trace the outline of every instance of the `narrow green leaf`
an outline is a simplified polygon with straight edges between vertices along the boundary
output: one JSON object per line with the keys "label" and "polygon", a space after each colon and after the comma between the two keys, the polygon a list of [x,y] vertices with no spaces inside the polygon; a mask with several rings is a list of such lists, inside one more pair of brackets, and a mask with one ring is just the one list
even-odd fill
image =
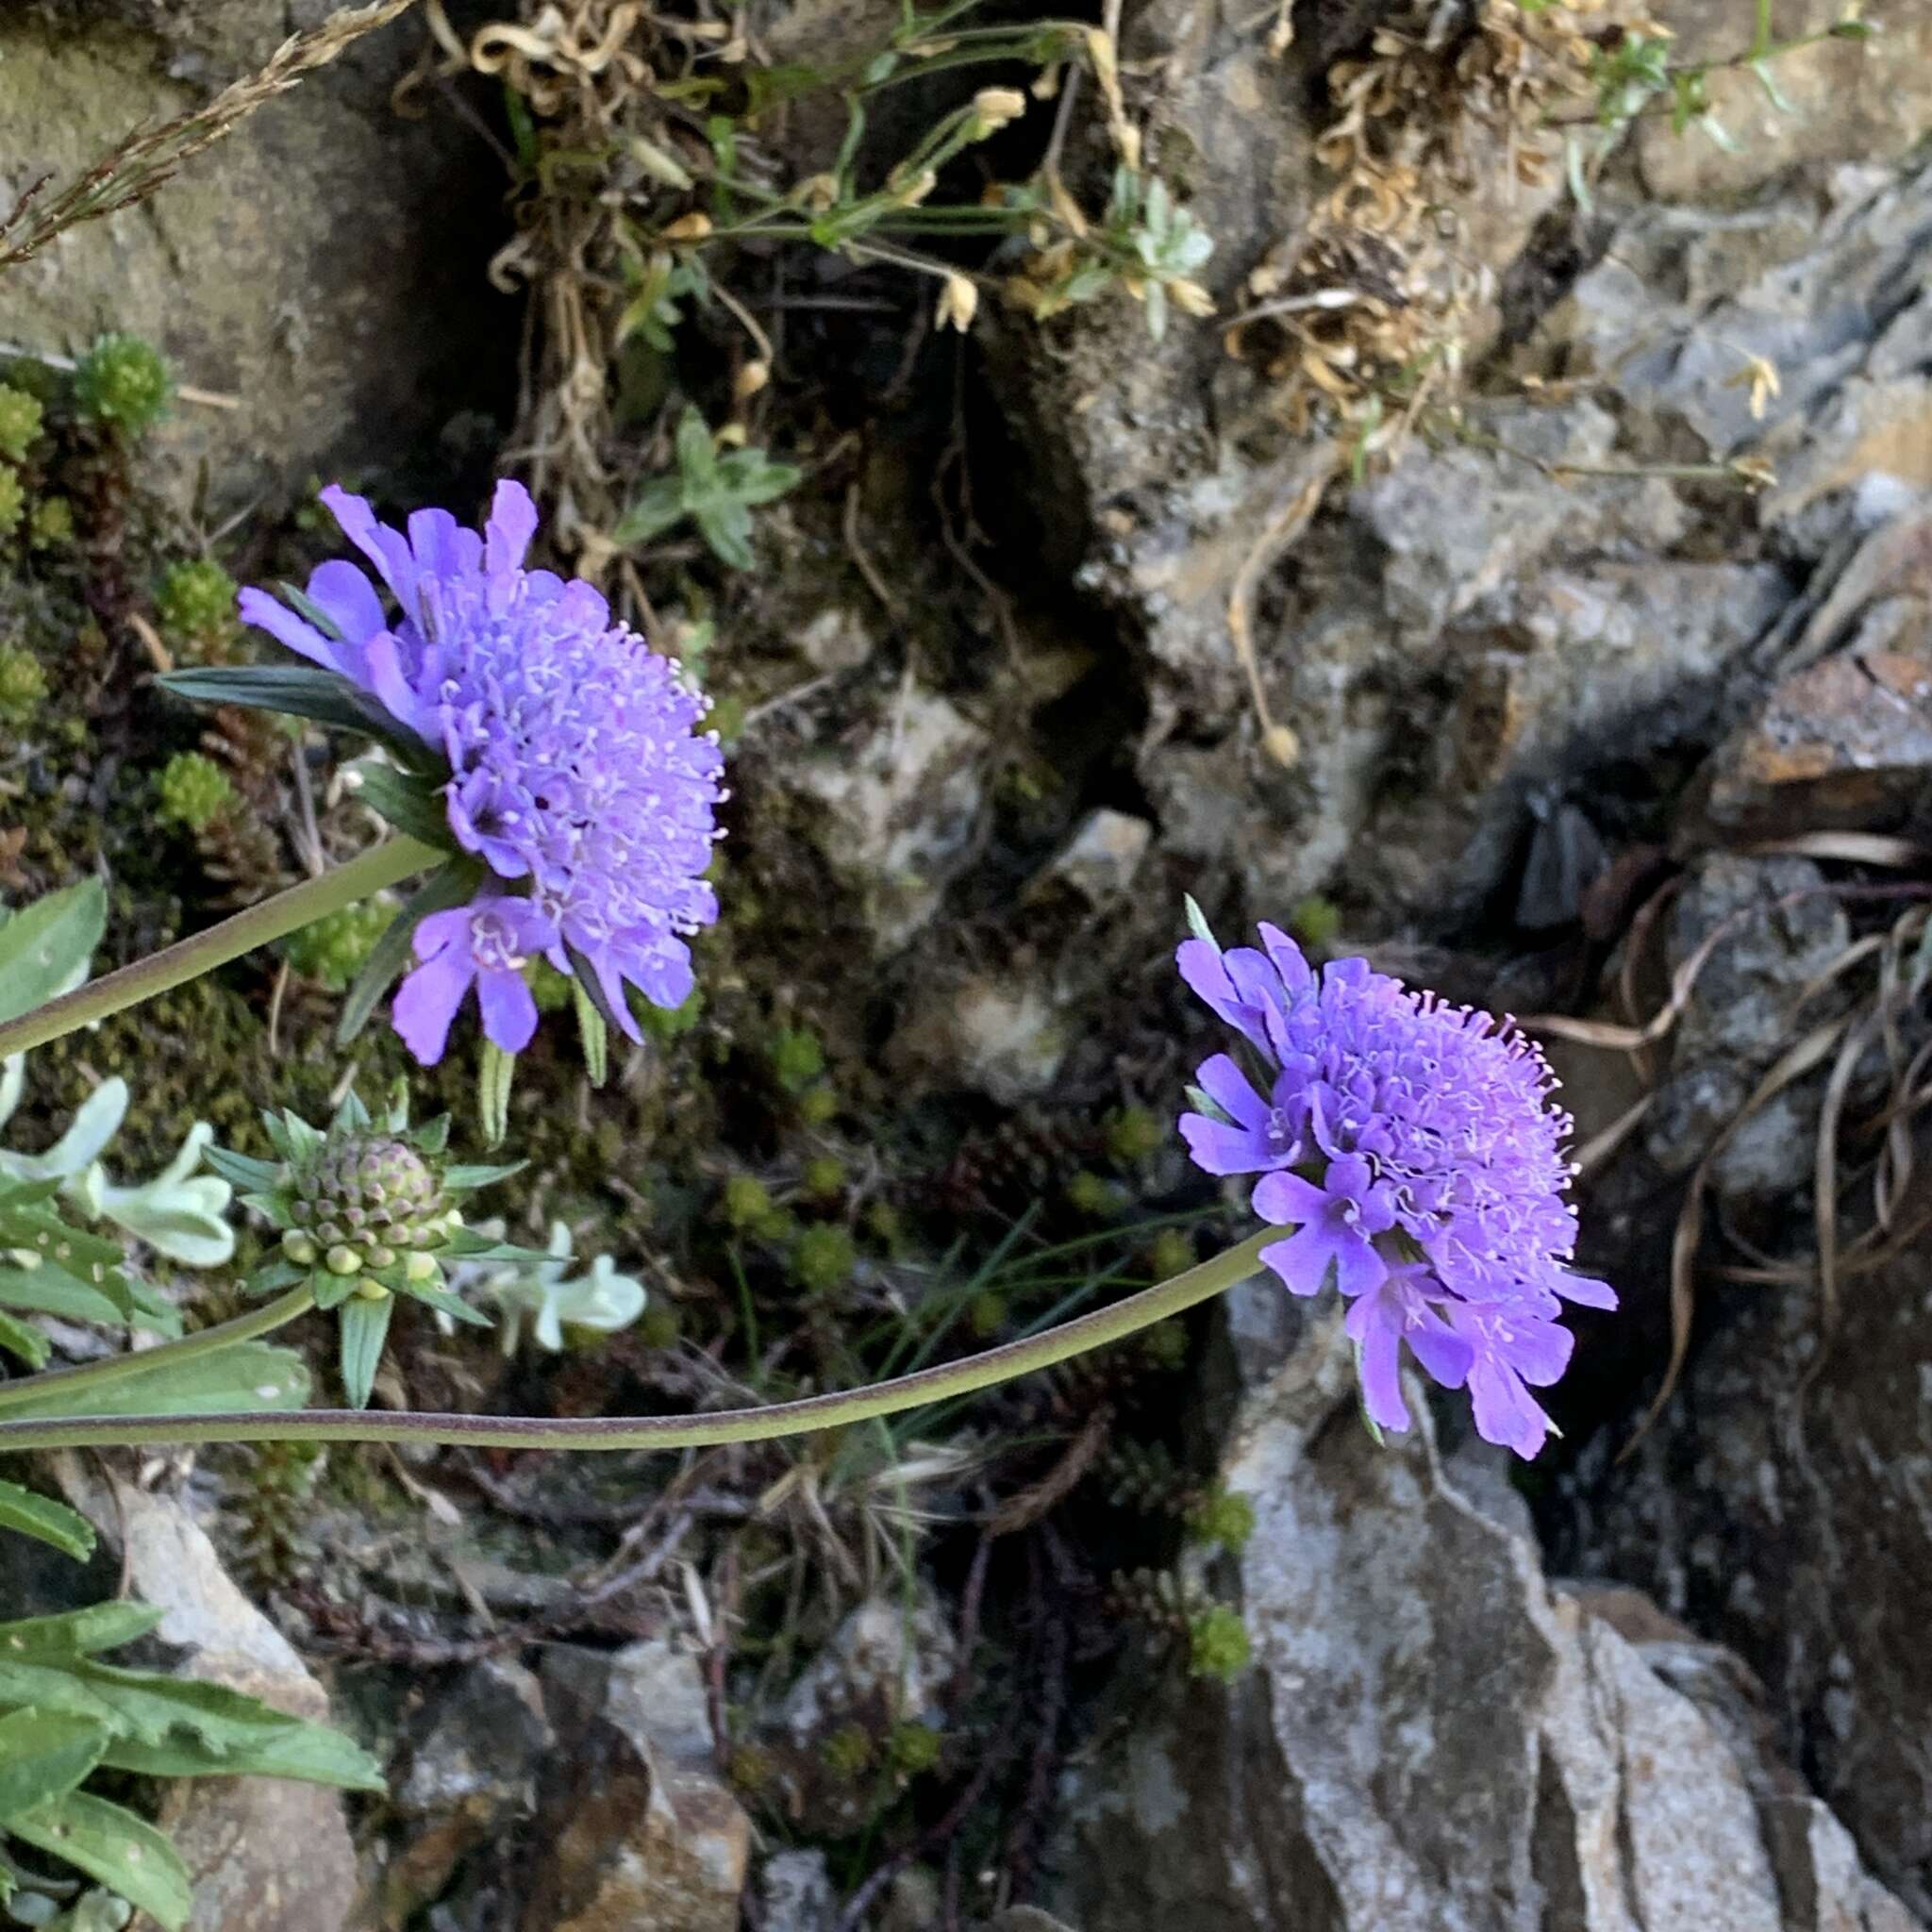
{"label": "narrow green leaf", "polygon": [[606,1083],[608,1075],[608,1027],[602,1015],[591,1002],[580,983],[572,980],[573,1001],[587,1074],[592,1087],[600,1090]]}
{"label": "narrow green leaf", "polygon": [[51,1343],[41,1332],[7,1314],[0,1312],[0,1347],[36,1370],[44,1365],[51,1353]]}
{"label": "narrow green leaf", "polygon": [[508,1135],[509,1099],[513,1081],[516,1057],[485,1039],[478,1057],[477,1091],[480,1130],[484,1145],[493,1148],[501,1145]]}
{"label": "narrow green leaf", "polygon": [[218,1145],[210,1145],[204,1152],[204,1162],[216,1174],[240,1190],[247,1191],[263,1191],[275,1188],[281,1178],[282,1171],[279,1165],[242,1155]]}
{"label": "narrow green leaf", "polygon": [[457,1322],[469,1325],[487,1327],[492,1325],[491,1317],[479,1311],[452,1292],[430,1282],[416,1283],[404,1280],[399,1291]]}
{"label": "narrow green leaf", "polygon": [[192,1737],[176,1732],[158,1745],[130,1739],[108,1742],[101,1760],[103,1767],[155,1777],[192,1777],[208,1775],[254,1775],[280,1777],[380,1794],[387,1783],[376,1761],[343,1735],[325,1726],[291,1720],[284,1729],[219,1753]]}
{"label": "narrow green leaf", "polygon": [[1209,946],[1218,956],[1223,950],[1197,901],[1190,894],[1185,896],[1184,902],[1189,927],[1193,937]]}
{"label": "narrow green leaf", "polygon": [[10,1826],[19,1815],[66,1796],[95,1769],[109,1740],[106,1728],[84,1719],[58,1712],[20,1709],[0,1717],[0,1827]]}
{"label": "narrow green leaf", "polygon": [[195,668],[164,674],[155,681],[174,693],[195,702],[234,705],[302,717],[391,745],[407,758],[419,760],[426,751],[423,742],[376,704],[334,673],[316,667],[289,665]]}
{"label": "narrow green leaf", "polygon": [[378,940],[345,999],[336,1036],[338,1045],[346,1046],[359,1034],[384,996],[408,965],[413,933],[425,917],[464,904],[475,892],[481,872],[473,859],[452,859],[429,876]]}
{"label": "narrow green leaf", "polygon": [[358,796],[396,830],[444,852],[454,852],[455,844],[447,815],[430,781],[400,772],[393,766],[373,758],[354,763],[348,770],[359,780]]}
{"label": "narrow green leaf", "polygon": [[[94,1531],[83,1517],[64,1505],[43,1497],[14,1483],[0,1480],[0,1529],[11,1530],[50,1545],[79,1561],[91,1557],[95,1543]],[[23,1414],[24,1405],[9,1411],[9,1419]]]}
{"label": "narrow green leaf", "polygon": [[1190,1083],[1185,1089],[1186,1095],[1192,1108],[1209,1119],[1226,1124],[1233,1124],[1228,1114],[1205,1090]]}
{"label": "narrow green leaf", "polygon": [[171,1416],[295,1408],[307,1404],[309,1377],[300,1357],[290,1350],[246,1341],[185,1362],[166,1363],[72,1396],[56,1390],[9,1406],[7,1420],[53,1419],[70,1416]]}
{"label": "narrow green leaf", "polygon": [[446,1189],[468,1192],[495,1185],[524,1170],[529,1163],[521,1160],[512,1163],[490,1164],[455,1164],[444,1170],[443,1180]]}
{"label": "narrow green leaf", "polygon": [[125,1310],[98,1290],[84,1285],[58,1267],[44,1266],[34,1270],[0,1266],[0,1307],[47,1313],[70,1320],[114,1324],[125,1319]]}
{"label": "narrow green leaf", "polygon": [[356,1132],[366,1131],[371,1126],[371,1115],[358,1094],[352,1086],[343,1094],[331,1122],[331,1129]]}
{"label": "narrow green leaf", "polygon": [[575,984],[579,988],[608,1028],[627,1035],[629,1030],[608,998],[600,976],[588,958],[566,941],[565,952]]}
{"label": "narrow green leaf", "polygon": [[123,1807],[83,1792],[72,1793],[9,1824],[8,1829],[23,1841],[65,1861],[151,1915],[168,1932],[182,1932],[192,1904],[190,1875],[174,1847],[159,1831]]}
{"label": "narrow green leaf", "polygon": [[66,1658],[117,1648],[146,1635],[159,1624],[164,1613],[156,1607],[129,1600],[110,1600],[72,1611],[0,1624],[0,1659],[25,1661]]}
{"label": "narrow green leaf", "polygon": [[342,1305],[340,1327],[340,1360],[341,1376],[348,1407],[359,1409],[367,1407],[395,1305],[394,1296],[386,1294],[375,1301],[357,1295]]}
{"label": "narrow green leaf", "polygon": [[284,580],[278,586],[281,596],[295,612],[330,641],[343,641],[343,634],[334,619],[301,589]]}
{"label": "narrow green leaf", "polygon": [[99,878],[93,878],[48,894],[13,912],[0,927],[0,1022],[10,1021],[44,1004],[84,970],[105,929],[106,891]]}

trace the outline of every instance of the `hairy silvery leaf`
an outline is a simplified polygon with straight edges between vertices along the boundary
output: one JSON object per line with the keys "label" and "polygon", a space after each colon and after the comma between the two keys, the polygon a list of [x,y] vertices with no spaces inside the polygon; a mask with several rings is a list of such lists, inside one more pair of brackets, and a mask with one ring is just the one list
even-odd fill
{"label": "hairy silvery leaf", "polygon": [[105,923],[105,891],[99,879],[92,879],[47,895],[8,915],[0,925],[0,1022],[10,1021],[41,1006],[73,985],[101,937]]}

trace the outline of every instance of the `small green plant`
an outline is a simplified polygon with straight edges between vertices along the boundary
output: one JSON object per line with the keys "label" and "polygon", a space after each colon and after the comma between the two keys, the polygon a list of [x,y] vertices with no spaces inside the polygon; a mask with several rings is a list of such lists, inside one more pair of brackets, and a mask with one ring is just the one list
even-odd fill
{"label": "small green plant", "polygon": [[782,1221],[782,1217],[766,1185],[755,1176],[743,1174],[731,1175],[725,1182],[722,1198],[723,1217],[731,1227],[742,1233],[757,1235],[767,1233]]}
{"label": "small green plant", "polygon": [[52,549],[63,547],[73,541],[75,527],[71,504],[63,496],[49,496],[38,500],[31,508],[29,519],[29,542],[35,549]]}
{"label": "small green plant", "polygon": [[0,463],[0,537],[10,535],[20,525],[25,510],[26,493],[17,471],[8,464]]}
{"label": "small green plant", "polygon": [[847,1282],[857,1262],[857,1251],[851,1237],[843,1227],[830,1224],[815,1224],[800,1230],[790,1257],[790,1273],[799,1287],[813,1294],[828,1293]]}
{"label": "small green plant", "polygon": [[821,1746],[822,1760],[833,1777],[850,1783],[862,1776],[874,1762],[875,1748],[872,1736],[861,1724],[852,1723],[841,1726],[825,1739]]}
{"label": "small green plant", "polygon": [[1110,1111],[1105,1124],[1105,1141],[1108,1158],[1117,1167],[1125,1169],[1138,1166],[1160,1149],[1167,1141],[1166,1126],[1147,1108],[1123,1107]]}
{"label": "small green plant", "polygon": [[41,432],[43,413],[40,401],[27,391],[8,384],[0,383],[0,457],[12,461],[21,461]]}
{"label": "small green plant", "polygon": [[772,1069],[781,1087],[792,1094],[801,1094],[821,1077],[824,1065],[823,1045],[818,1036],[807,1028],[786,1028],[779,1031],[773,1039],[770,1050]]}
{"label": "small green plant", "polygon": [[155,593],[156,611],[165,639],[177,644],[204,644],[224,635],[235,623],[238,592],[235,581],[216,560],[205,558],[177,560],[163,571]]}
{"label": "small green plant", "polygon": [[650,482],[619,525],[614,539],[621,546],[646,543],[689,518],[720,560],[736,569],[752,569],[755,560],[749,542],[752,525],[751,509],[785,494],[798,484],[803,473],[791,464],[774,461],[759,448],[736,448],[720,453],[710,430],[696,408],[686,408],[675,434],[675,475]]}
{"label": "small green plant", "polygon": [[129,334],[112,333],[102,335],[76,365],[73,379],[76,408],[83,420],[115,430],[131,438],[146,432],[165,411],[173,397],[173,381],[165,360],[148,341]]}
{"label": "small green plant", "polygon": [[801,1177],[801,1185],[806,1194],[814,1200],[823,1201],[836,1200],[845,1189],[849,1178],[844,1162],[835,1156],[821,1156],[808,1161]]}
{"label": "small green plant", "polygon": [[1240,1554],[1254,1534],[1257,1519],[1253,1502],[1248,1497],[1217,1485],[1192,1506],[1186,1516],[1189,1538],[1196,1543],[1220,1547],[1233,1554]]}
{"label": "small green plant", "polygon": [[46,697],[48,688],[45,674],[35,655],[24,646],[0,644],[0,724],[24,724],[31,719]]}
{"label": "small green plant", "polygon": [[1216,1604],[1194,1613],[1188,1622],[1189,1672],[1191,1676],[1231,1683],[1251,1662],[1251,1641],[1241,1613],[1230,1606]]}
{"label": "small green plant", "polygon": [[198,835],[235,806],[237,795],[227,774],[207,755],[193,751],[175,754],[156,778],[157,814],[165,823],[175,824]]}
{"label": "small green plant", "polygon": [[929,1725],[916,1721],[904,1721],[893,1725],[887,1741],[887,1754],[893,1770],[902,1776],[911,1777],[929,1773],[939,1765],[942,1740],[941,1732]]}
{"label": "small green plant", "polygon": [[[395,906],[384,895],[336,910],[289,937],[283,947],[292,970],[332,993],[346,991],[366,965],[379,940],[395,917]],[[564,987],[564,998],[558,1005],[568,1004],[568,982],[546,967]]]}

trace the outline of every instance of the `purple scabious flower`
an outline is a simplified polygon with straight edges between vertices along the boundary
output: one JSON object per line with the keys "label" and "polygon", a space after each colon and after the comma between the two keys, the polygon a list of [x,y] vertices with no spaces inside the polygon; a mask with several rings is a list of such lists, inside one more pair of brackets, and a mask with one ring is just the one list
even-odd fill
{"label": "purple scabious flower", "polygon": [[1179,1122],[1195,1163],[1215,1175],[1257,1174],[1253,1211],[1288,1231],[1259,1257],[1294,1294],[1312,1295],[1332,1285],[1347,1301],[1367,1411],[1380,1427],[1401,1431],[1410,1421],[1398,1378],[1402,1346],[1443,1387],[1469,1388],[1478,1433],[1529,1458],[1540,1451],[1552,1425],[1529,1390],[1554,1384],[1568,1363],[1574,1338],[1557,1320],[1564,1301],[1615,1307],[1612,1290],[1570,1269],[1576,1231],[1564,1144],[1571,1122],[1549,1102],[1556,1082],[1536,1045],[1490,1015],[1412,991],[1357,958],[1330,962],[1317,975],[1287,934],[1262,924],[1259,946],[1224,950],[1205,937],[1183,943],[1176,958],[1183,979],[1252,1049],[1258,1086],[1225,1054],[1200,1067],[1194,1110]]}
{"label": "purple scabious flower", "polygon": [[715,736],[698,729],[709,706],[670,661],[612,616],[605,598],[590,584],[523,567],[538,514],[522,485],[500,481],[481,536],[439,508],[413,513],[405,533],[379,523],[366,501],[333,486],[320,495],[394,600],[391,612],[362,568],[343,560],[324,563],[310,575],[299,611],[253,588],[241,593],[242,618],[362,691],[425,750],[454,842],[487,867],[490,877],[470,906],[425,917],[413,934],[418,965],[397,991],[393,1023],[423,1064],[440,1059],[454,1018],[474,986],[488,1039],[508,1053],[527,1045],[537,1020],[524,968],[538,956],[576,977],[632,1040],[641,1037],[625,995],[629,985],[664,1008],[682,1006],[693,987],[687,935],[717,919],[717,899],[707,881],[724,763]]}

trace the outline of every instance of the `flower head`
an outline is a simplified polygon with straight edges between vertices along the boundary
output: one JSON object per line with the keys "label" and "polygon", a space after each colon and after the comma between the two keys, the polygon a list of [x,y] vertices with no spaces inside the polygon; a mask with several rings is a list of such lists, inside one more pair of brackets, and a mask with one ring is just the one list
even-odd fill
{"label": "flower head", "polygon": [[1403,1344],[1439,1384],[1470,1389],[1479,1433],[1529,1457],[1542,1446],[1550,1422],[1527,1390],[1555,1382],[1568,1362],[1573,1338],[1555,1320],[1564,1300],[1614,1307],[1612,1291],[1570,1270],[1577,1220],[1566,1197],[1568,1117],[1548,1104],[1555,1081],[1536,1046],[1486,1013],[1449,1005],[1349,958],[1329,963],[1317,975],[1284,932],[1263,924],[1260,946],[1223,950],[1204,937],[1183,943],[1176,959],[1184,980],[1255,1051],[1266,1088],[1259,1091],[1229,1055],[1216,1055],[1199,1069],[1196,1110],[1179,1123],[1195,1162],[1212,1174],[1258,1174],[1253,1211],[1290,1231],[1259,1257],[1297,1295],[1333,1287],[1350,1303],[1347,1327],[1357,1347],[1365,1404],[1378,1425],[1402,1430],[1409,1421],[1397,1373]]}
{"label": "flower head", "polygon": [[523,566],[538,518],[527,492],[502,481],[480,536],[440,508],[415,512],[406,533],[378,523],[366,501],[332,487],[321,496],[394,600],[391,613],[362,568],[340,559],[318,567],[294,610],[257,589],[241,593],[242,616],[364,692],[423,755],[453,842],[491,874],[470,907],[424,919],[414,937],[418,965],[396,999],[397,1031],[425,1064],[440,1058],[454,1013],[474,985],[489,1039],[509,1053],[527,1043],[537,1017],[522,972],[539,955],[579,980],[599,1008],[633,1039],[641,1037],[625,998],[628,985],[660,1007],[680,1007],[693,986],[686,936],[717,918],[716,897],[703,876],[709,864],[724,762],[713,735],[699,731],[708,703],[684,681],[680,667],[618,621],[593,586]]}

